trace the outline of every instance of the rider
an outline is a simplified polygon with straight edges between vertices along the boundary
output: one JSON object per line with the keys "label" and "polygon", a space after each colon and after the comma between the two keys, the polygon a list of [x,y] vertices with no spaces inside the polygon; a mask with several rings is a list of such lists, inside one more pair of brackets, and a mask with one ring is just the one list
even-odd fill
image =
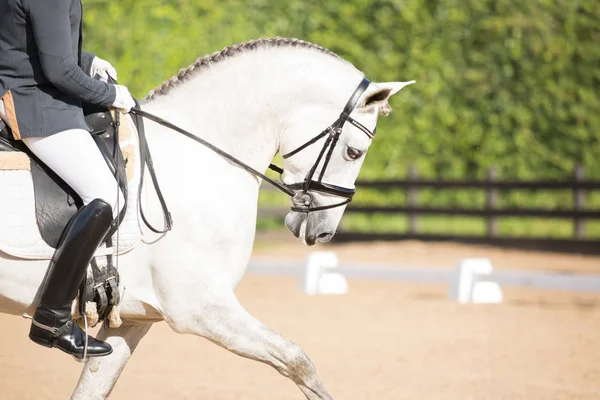
{"label": "rider", "polygon": [[[90,134],[83,115],[82,102],[119,108],[127,112],[136,104],[126,87],[107,82],[109,76],[117,78],[114,68],[107,62],[90,53],[82,52],[82,0],[0,0],[0,117],[10,128],[14,139],[20,140],[79,195],[84,204],[65,228],[38,295],[38,304],[31,325],[29,336],[32,341],[47,347],[56,347],[78,358],[83,358],[86,335],[72,320],[72,304],[89,263],[105,236],[124,202],[116,181]],[[110,354],[113,348],[107,343],[88,336],[88,356],[100,356]]]}

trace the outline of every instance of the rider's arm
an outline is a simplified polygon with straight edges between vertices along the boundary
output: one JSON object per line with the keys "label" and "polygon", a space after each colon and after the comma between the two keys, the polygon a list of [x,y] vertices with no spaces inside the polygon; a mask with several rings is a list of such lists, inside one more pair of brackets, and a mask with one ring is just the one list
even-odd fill
{"label": "rider's arm", "polygon": [[72,53],[71,40],[70,9],[71,0],[28,0],[27,2],[34,35],[38,49],[42,68],[48,81],[61,90],[86,102],[110,107],[115,100],[116,90],[113,85],[91,78],[80,68]]}
{"label": "rider's arm", "polygon": [[91,69],[94,58],[96,57],[95,54],[83,51],[82,50],[81,61],[81,69],[89,76],[91,76]]}

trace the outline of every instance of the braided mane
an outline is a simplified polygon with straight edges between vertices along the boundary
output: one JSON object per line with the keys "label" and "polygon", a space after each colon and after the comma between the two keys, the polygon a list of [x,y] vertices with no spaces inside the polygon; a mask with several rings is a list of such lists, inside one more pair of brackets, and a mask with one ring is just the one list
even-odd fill
{"label": "braided mane", "polygon": [[178,74],[165,81],[164,83],[149,92],[142,102],[146,102],[153,99],[157,96],[164,95],[168,93],[170,89],[193,76],[195,71],[197,71],[204,67],[217,63],[222,60],[242,53],[249,50],[270,47],[296,47],[313,49],[336,58],[341,58],[336,54],[320,45],[293,38],[287,38],[276,37],[272,38],[263,38],[233,45],[225,48],[220,51],[209,54],[197,59],[193,64],[186,68],[182,68]]}

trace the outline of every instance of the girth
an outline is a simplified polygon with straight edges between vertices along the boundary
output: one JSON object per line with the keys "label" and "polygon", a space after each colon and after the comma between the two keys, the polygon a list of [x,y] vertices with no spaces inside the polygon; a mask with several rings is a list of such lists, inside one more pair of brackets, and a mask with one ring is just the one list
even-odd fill
{"label": "girth", "polygon": [[78,297],[79,303],[79,312],[81,315],[86,314],[88,318],[88,322],[92,328],[99,322],[104,320],[110,315],[113,308],[119,305],[121,300],[121,294],[119,290],[120,277],[114,262],[112,255],[108,255],[104,264],[99,264],[95,258],[92,261],[88,268],[87,276],[81,284]]}

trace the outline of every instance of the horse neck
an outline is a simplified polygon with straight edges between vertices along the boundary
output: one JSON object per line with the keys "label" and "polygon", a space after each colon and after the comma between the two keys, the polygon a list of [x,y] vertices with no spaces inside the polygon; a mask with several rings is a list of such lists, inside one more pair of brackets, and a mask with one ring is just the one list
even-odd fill
{"label": "horse neck", "polygon": [[[145,104],[144,108],[159,115],[199,136],[260,171],[265,171],[277,152],[286,128],[289,124],[297,122],[293,115],[318,108],[320,103],[329,106],[334,102],[340,110],[361,77],[361,73],[349,64],[313,50],[291,49],[271,49],[247,52],[220,62],[209,68],[205,68],[170,90],[167,94],[159,95]],[[150,141],[155,136],[167,135],[173,140],[177,134],[164,129],[149,130]],[[306,141],[316,132],[307,132]],[[196,146],[190,142],[185,142],[189,146]]]}

